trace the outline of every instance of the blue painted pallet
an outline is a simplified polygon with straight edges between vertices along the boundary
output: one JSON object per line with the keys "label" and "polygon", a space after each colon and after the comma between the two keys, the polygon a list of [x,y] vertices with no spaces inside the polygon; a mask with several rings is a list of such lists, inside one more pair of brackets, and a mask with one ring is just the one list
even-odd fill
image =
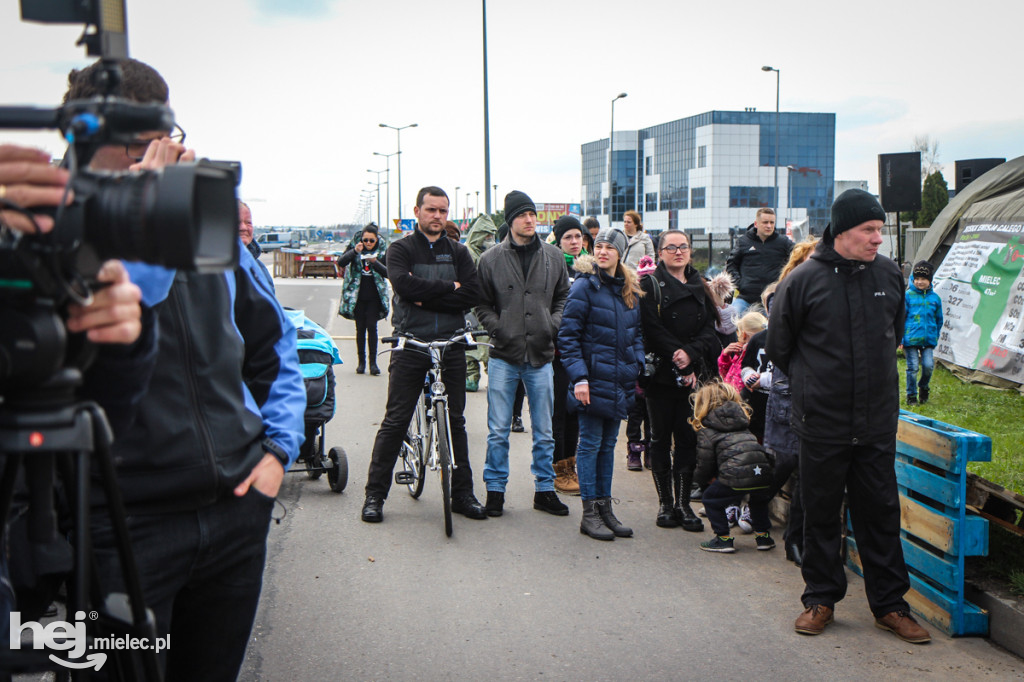
{"label": "blue painted pallet", "polygon": [[[986,436],[909,412],[901,411],[897,441],[896,471],[901,503],[901,538],[912,587],[906,598],[916,612],[929,622],[951,635],[983,635],[988,633],[988,613],[964,599],[964,562],[966,556],[982,556],[988,554],[988,521],[966,510],[967,462],[991,460],[991,439]],[[855,540],[851,535],[848,539],[848,564],[862,576],[860,559]]]}

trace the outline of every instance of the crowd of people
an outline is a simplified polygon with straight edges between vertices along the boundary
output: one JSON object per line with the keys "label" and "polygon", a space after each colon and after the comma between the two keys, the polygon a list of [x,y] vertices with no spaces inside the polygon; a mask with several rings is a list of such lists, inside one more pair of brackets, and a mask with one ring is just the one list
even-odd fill
{"label": "crowd of people", "polygon": [[[454,348],[446,374],[460,483],[453,493],[453,510],[477,521],[502,516],[509,477],[509,438],[520,416],[516,393],[525,393],[530,415],[534,509],[561,517],[571,513],[557,493],[581,496],[580,533],[605,542],[635,534],[613,511],[612,480],[621,423],[627,420],[626,469],[650,469],[658,502],[655,526],[703,533],[705,515],[714,536],[696,546],[708,552],[735,553],[734,529],[753,534],[756,550],[775,549],[768,504],[788,484],[792,503],[783,539],[786,557],[801,567],[806,586],[796,632],[813,635],[823,632],[846,588],[840,557],[839,507],[846,492],[865,570],[866,588],[877,625],[910,642],[927,642],[930,636],[912,617],[903,596],[909,584],[899,539],[899,513],[894,470],[896,420],[900,403],[895,354],[901,344],[925,368],[920,383],[910,378],[918,363],[908,363],[908,398],[927,400],[931,350],[941,323],[941,309],[929,295],[932,266],[920,262],[906,291],[898,266],[877,254],[885,214],[874,197],[857,189],[838,196],[822,240],[796,244],[775,230],[775,211],[763,207],[730,253],[726,272],[708,280],[694,267],[691,239],[685,231],[666,230],[652,240],[636,211],[626,211],[623,230],[599,227],[595,218],[560,217],[546,241],[538,234],[536,205],[518,189],[505,197],[503,226],[481,216],[467,233],[464,247],[454,231],[444,244],[441,217],[423,219],[421,212],[447,213],[447,194],[438,187],[425,187],[417,198],[418,230],[391,246],[407,245],[422,257],[387,264],[397,307],[413,313],[393,318],[395,330],[433,340],[446,339],[468,319],[487,333],[492,350],[467,361],[463,347]],[[422,385],[409,378],[400,353],[391,359],[388,407],[372,455],[361,519],[379,523],[404,428]],[[483,473],[486,501],[476,499],[465,441],[465,392],[476,390],[487,372],[487,442]],[[904,330],[908,306],[916,311]]]}
{"label": "crowd of people", "polygon": [[[452,343],[443,357],[453,451],[452,511],[474,520],[502,517],[510,472],[510,432],[522,429],[522,397],[529,408],[535,510],[558,516],[571,515],[559,493],[582,499],[580,533],[605,542],[635,534],[613,511],[613,476],[621,423],[627,421],[627,469],[650,470],[658,506],[654,526],[702,533],[706,514],[712,535],[694,547],[719,554],[737,551],[732,528],[753,534],[757,551],[775,548],[767,505],[788,482],[792,504],[783,540],[787,558],[800,566],[805,585],[796,633],[822,634],[847,588],[840,553],[840,507],[846,495],[876,625],[912,643],[931,639],[909,613],[894,462],[899,403],[898,346],[907,354],[906,403],[926,402],[942,310],[931,288],[932,264],[917,263],[908,286],[898,265],[878,254],[885,214],[873,195],[852,189],[837,197],[823,239],[795,244],[776,230],[774,210],[760,208],[728,258],[727,272],[707,280],[695,266],[690,235],[672,228],[651,239],[638,212],[626,211],[623,230],[563,215],[545,242],[538,232],[536,205],[524,191],[506,195],[502,227],[483,215],[462,240],[448,219],[449,197],[440,187],[426,186],[415,197],[416,230],[389,245],[372,223],[359,232],[338,262],[345,267],[339,314],[356,322],[359,374],[379,375],[376,324],[391,313],[394,330],[428,341],[448,339],[471,323],[486,331],[490,353]],[[305,392],[295,350],[295,329],[282,310],[252,234],[252,210],[239,202],[240,262],[223,274],[207,275],[111,262],[96,277],[109,284],[90,303],[70,306],[67,327],[102,345],[85,390],[110,412],[118,479],[130,514],[128,530],[158,635],[174,634],[174,647],[160,656],[168,679],[234,679],[240,667],[258,602],[271,512],[284,473],[295,460],[304,435]],[[386,412],[372,447],[361,519],[381,523],[399,451],[430,361],[416,352],[390,355]],[[69,175],[36,151],[0,145],[0,220],[18,231],[52,230],[53,220],[25,209],[60,204]],[[91,160],[92,168],[116,171],[154,169],[196,158],[167,130],[141,134],[130,143],[104,145]],[[101,585],[120,590],[124,579],[102,493],[96,489],[91,541]],[[482,478],[487,499],[477,500],[464,414],[467,392],[478,391],[486,372],[487,436]],[[167,104],[168,84],[145,63],[124,62],[122,95],[139,102]],[[68,99],[95,95],[96,67],[70,74]]]}

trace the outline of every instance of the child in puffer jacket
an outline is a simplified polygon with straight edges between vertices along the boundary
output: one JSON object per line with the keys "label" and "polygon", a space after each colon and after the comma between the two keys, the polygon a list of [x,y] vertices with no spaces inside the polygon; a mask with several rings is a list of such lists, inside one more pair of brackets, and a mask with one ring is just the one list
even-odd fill
{"label": "child in puffer jacket", "polygon": [[704,509],[715,536],[699,546],[706,552],[735,553],[734,540],[729,534],[730,523],[726,515],[726,508],[737,504],[745,494],[750,493],[750,513],[757,550],[770,550],[776,546],[770,534],[771,526],[768,507],[772,494],[771,488],[773,463],[749,429],[750,407],[743,402],[735,388],[729,384],[717,381],[704,385],[694,396],[694,416],[689,420],[697,434],[697,467],[694,478],[697,483],[708,484],[703,496]]}

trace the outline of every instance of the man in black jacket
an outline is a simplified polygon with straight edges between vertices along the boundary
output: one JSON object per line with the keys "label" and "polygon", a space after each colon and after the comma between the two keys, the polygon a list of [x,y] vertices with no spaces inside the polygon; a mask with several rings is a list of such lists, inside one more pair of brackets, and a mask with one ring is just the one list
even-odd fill
{"label": "man in black jacket", "polygon": [[862,190],[847,190],[834,202],[830,224],[811,258],[781,283],[772,306],[766,349],[769,358],[791,379],[792,397],[791,423],[800,439],[801,494],[805,512],[805,532],[802,574],[806,585],[802,600],[805,609],[794,625],[798,634],[819,635],[833,619],[834,604],[845,596],[847,583],[840,555],[840,509],[845,488],[848,495],[852,524],[864,570],[866,594],[878,627],[914,644],[930,641],[929,633],[911,617],[904,596],[910,586],[900,538],[900,508],[894,464],[899,401],[896,349],[902,337],[905,314],[904,284],[900,268],[892,261],[877,254],[886,215],[874,197]]}
{"label": "man in black jacket", "polygon": [[[393,243],[388,250],[388,276],[394,291],[392,324],[396,332],[411,334],[421,341],[447,340],[466,325],[465,314],[478,300],[476,269],[469,251],[465,246],[447,237],[445,230],[449,204],[447,194],[438,187],[428,186],[419,191],[414,211],[419,225],[412,234]],[[361,517],[363,521],[373,523],[383,521],[382,507],[390,488],[393,469],[418,399],[422,392],[424,377],[431,365],[428,355],[411,351],[391,353],[389,368],[389,389],[386,414],[377,433],[371,457]],[[443,357],[443,374],[447,393],[455,469],[452,478],[452,511],[474,519],[486,519],[486,512],[474,495],[465,424],[466,375],[465,346],[455,342],[447,348]]]}
{"label": "man in black jacket", "polygon": [[787,261],[793,246],[792,240],[783,235],[777,234],[775,230],[776,218],[774,210],[770,208],[760,208],[756,213],[755,221],[737,241],[733,250],[727,260],[726,268],[739,292],[732,305],[737,318],[743,315],[749,306],[760,302],[761,295],[766,286],[776,280]]}
{"label": "man in black jacket", "polygon": [[[144,304],[151,305],[159,323],[157,358],[150,386],[137,407],[137,417],[114,442],[112,450],[119,485],[129,516],[128,528],[146,604],[155,614],[158,635],[173,636],[173,643],[164,654],[167,680],[234,680],[239,673],[259,601],[271,512],[286,469],[295,461],[304,436],[305,390],[298,364],[295,329],[267,287],[251,254],[240,246],[239,266],[220,275],[172,270],[128,263],[132,279],[141,289]],[[142,132],[129,144],[106,144],[93,157],[89,167],[103,171],[154,170],[195,158],[167,129]],[[106,514],[97,512],[90,517],[97,573],[105,591],[120,591],[123,580],[112,525]],[[154,69],[133,59],[124,61],[121,95],[137,102],[167,104],[167,85]],[[95,96],[98,63],[70,74],[66,100]],[[104,503],[95,484],[92,504]]]}

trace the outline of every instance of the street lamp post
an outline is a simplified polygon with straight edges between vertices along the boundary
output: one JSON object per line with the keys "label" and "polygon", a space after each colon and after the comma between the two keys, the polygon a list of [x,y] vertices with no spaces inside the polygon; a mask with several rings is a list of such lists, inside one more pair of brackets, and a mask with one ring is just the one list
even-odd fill
{"label": "street lamp post", "polygon": [[497,191],[498,189],[498,185],[494,183],[493,187],[494,191],[494,210],[497,211],[498,202],[497,201],[498,195]]}
{"label": "street lamp post", "polygon": [[377,224],[379,228],[381,226],[380,217],[380,185],[383,184],[388,185],[388,180],[383,183],[380,180],[380,173],[387,173],[387,169],[379,170],[367,169],[367,173],[373,173],[377,175],[376,183],[370,180],[371,184],[376,184],[377,200]]}
{"label": "street lamp post", "polygon": [[459,191],[462,187],[456,185],[454,195],[455,200],[454,213],[456,220],[459,220],[457,201]]}
{"label": "street lamp post", "polygon": [[401,219],[402,209],[401,178],[401,159],[400,136],[401,130],[414,127],[418,127],[417,123],[397,127],[380,122],[379,127],[392,129],[396,131],[397,137],[397,144],[398,166],[397,170],[398,178],[398,209],[399,219]]}
{"label": "street lamp post", "polygon": [[767,65],[762,67],[762,71],[767,72],[775,72],[777,77],[776,100],[775,135],[774,189],[776,207],[778,204],[778,177],[779,155],[779,104],[780,82],[780,70]]}
{"label": "street lamp post", "polygon": [[471,192],[467,191],[466,196],[466,210],[468,211],[470,207],[470,203],[469,201],[471,194]]}
{"label": "street lamp post", "polygon": [[[475,190],[476,197],[475,212],[478,216],[479,214],[479,197],[480,191],[478,190],[476,192]],[[486,200],[486,196],[485,194],[485,198]]]}
{"label": "street lamp post", "polygon": [[398,154],[396,153],[386,154],[378,152],[373,152],[373,155],[384,157],[386,161],[387,179],[388,188],[386,200],[386,212],[388,227],[388,229],[393,229],[390,216],[390,157]]}
{"label": "street lamp post", "polygon": [[615,102],[620,99],[627,97],[627,93],[623,92],[611,100],[611,126],[609,140],[608,186],[609,199],[608,212],[609,217],[608,226],[611,227],[613,222],[613,201],[614,197],[612,171],[613,171],[614,117]]}

